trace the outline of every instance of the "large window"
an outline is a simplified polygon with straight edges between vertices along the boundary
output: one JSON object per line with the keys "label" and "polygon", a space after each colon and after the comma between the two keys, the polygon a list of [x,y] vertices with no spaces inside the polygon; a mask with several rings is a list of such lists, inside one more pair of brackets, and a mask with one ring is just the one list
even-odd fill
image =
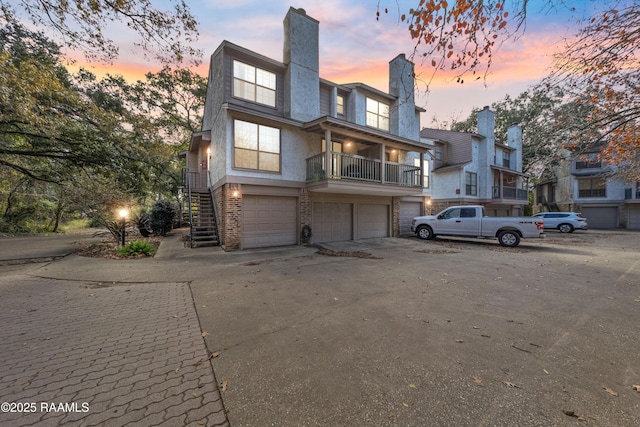
{"label": "large window", "polygon": [[390,109],[388,105],[379,101],[370,98],[366,98],[366,125],[387,131],[389,131],[389,113]]}
{"label": "large window", "polygon": [[[429,188],[429,162],[428,160],[424,160],[423,173],[423,187],[425,188]],[[414,161],[414,166],[419,167],[420,167],[420,158],[415,158]]]}
{"label": "large window", "polygon": [[234,67],[233,71],[234,75],[234,96],[251,101],[267,105],[272,107],[276,107],[276,74],[238,61],[233,62]]}
{"label": "large window", "polygon": [[280,129],[269,127],[239,120],[234,120],[234,165],[236,168],[260,170],[265,171],[276,172],[280,172]]}
{"label": "large window", "polygon": [[477,196],[477,173],[467,172],[465,174],[465,195]]}
{"label": "large window", "polygon": [[593,178],[589,179],[578,179],[579,191],[579,197],[583,198],[606,197],[606,180],[603,178]]}

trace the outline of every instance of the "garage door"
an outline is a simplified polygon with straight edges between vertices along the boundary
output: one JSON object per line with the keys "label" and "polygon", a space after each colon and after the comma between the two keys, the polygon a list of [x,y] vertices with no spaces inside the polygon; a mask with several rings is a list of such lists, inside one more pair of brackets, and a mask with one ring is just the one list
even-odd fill
{"label": "garage door", "polygon": [[248,195],[243,197],[242,206],[242,248],[251,248],[297,244],[297,199],[293,197],[267,196],[254,196]]}
{"label": "garage door", "polygon": [[587,218],[588,228],[601,229],[612,229],[617,228],[618,223],[617,220],[618,218],[617,207],[583,207],[581,211],[582,215]]}
{"label": "garage door", "polygon": [[314,203],[312,214],[312,240],[317,243],[323,242],[352,240],[352,204],[348,203]]}
{"label": "garage door", "polygon": [[414,217],[421,215],[422,203],[418,202],[400,202],[400,211],[399,216],[400,222],[399,226],[400,234],[401,235],[411,234],[411,223]]}
{"label": "garage door", "polygon": [[356,239],[380,237],[388,237],[389,233],[388,232],[389,218],[388,214],[389,210],[388,205],[376,204],[358,204],[358,215],[357,219],[358,225],[358,234]]}
{"label": "garage door", "polygon": [[627,228],[630,229],[636,230],[640,230],[640,207],[631,207],[631,205],[628,209],[628,215]]}

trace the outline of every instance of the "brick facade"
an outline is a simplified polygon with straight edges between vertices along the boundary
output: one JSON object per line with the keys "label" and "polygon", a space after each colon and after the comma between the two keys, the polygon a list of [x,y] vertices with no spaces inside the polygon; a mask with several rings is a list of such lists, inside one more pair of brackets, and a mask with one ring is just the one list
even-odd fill
{"label": "brick facade", "polygon": [[[300,227],[300,231],[302,231],[304,226],[311,226],[311,211],[312,207],[311,194],[304,188],[300,190],[299,201],[299,211]],[[302,235],[300,243],[309,243],[310,239],[305,239]]]}
{"label": "brick facade", "polygon": [[214,202],[216,205],[219,235],[221,247],[225,250],[237,250],[241,248],[242,202],[242,189],[240,184],[226,184],[214,190]]}
{"label": "brick facade", "polygon": [[398,237],[400,234],[400,197],[392,197],[392,203],[391,208],[392,206],[391,219],[392,224],[391,237]]}

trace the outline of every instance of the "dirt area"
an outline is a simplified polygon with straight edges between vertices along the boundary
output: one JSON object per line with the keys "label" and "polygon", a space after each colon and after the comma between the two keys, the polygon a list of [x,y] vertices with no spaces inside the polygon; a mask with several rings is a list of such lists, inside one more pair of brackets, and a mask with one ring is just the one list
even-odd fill
{"label": "dirt area", "polygon": [[[142,254],[134,256],[121,256],[116,253],[116,250],[121,246],[120,242],[116,242],[113,237],[103,237],[103,238],[91,240],[84,240],[74,243],[79,247],[73,252],[77,255],[87,257],[111,259],[134,259],[147,257],[147,255]],[[144,238],[140,236],[136,237],[131,236],[127,238],[126,242],[137,240],[145,241],[152,245],[157,252],[157,250],[162,240],[162,236]]]}

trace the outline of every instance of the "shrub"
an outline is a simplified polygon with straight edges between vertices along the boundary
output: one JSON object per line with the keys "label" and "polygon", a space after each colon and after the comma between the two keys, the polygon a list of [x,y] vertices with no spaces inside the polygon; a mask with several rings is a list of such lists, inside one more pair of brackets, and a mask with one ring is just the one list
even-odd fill
{"label": "shrub", "polygon": [[153,232],[157,235],[163,236],[172,230],[173,224],[177,216],[178,211],[174,205],[167,201],[162,200],[155,203],[152,208],[149,217],[149,224]]}
{"label": "shrub", "polygon": [[142,240],[135,240],[128,243],[124,246],[117,249],[117,254],[121,256],[152,255],[155,251],[155,247],[146,241]]}

